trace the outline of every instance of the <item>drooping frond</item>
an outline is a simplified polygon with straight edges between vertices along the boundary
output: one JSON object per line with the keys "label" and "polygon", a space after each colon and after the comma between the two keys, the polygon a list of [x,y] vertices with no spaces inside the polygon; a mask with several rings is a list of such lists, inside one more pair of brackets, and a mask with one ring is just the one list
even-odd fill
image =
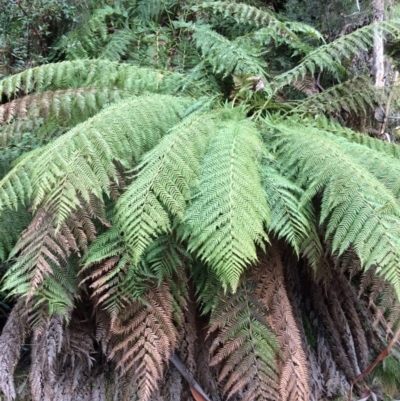
{"label": "drooping frond", "polygon": [[256,270],[255,281],[258,285],[257,291],[257,295],[262,303],[269,310],[269,319],[272,329],[276,336],[281,348],[283,362],[280,370],[279,391],[283,400],[293,401],[309,399],[309,380],[306,356],[304,352],[300,334],[295,321],[285,286],[282,261],[280,259],[280,255],[276,248],[269,248],[267,255],[262,260]]}
{"label": "drooping frond", "polygon": [[[0,106],[0,126],[1,146],[6,147],[8,143],[11,139],[21,139],[23,133],[29,131],[33,128],[39,129],[47,122],[46,128],[51,124],[61,126],[65,125],[69,127],[86,120],[101,110],[104,106],[125,98],[132,96],[133,92],[118,89],[100,88],[79,88],[75,89],[69,89],[52,91],[48,91],[41,93],[28,95],[11,101]],[[50,136],[51,131],[41,128],[41,137]]]}
{"label": "drooping frond", "polygon": [[317,48],[307,55],[302,62],[292,69],[275,77],[271,84],[275,91],[278,91],[293,81],[305,77],[307,73],[313,74],[317,69],[322,70],[327,70],[335,76],[339,78],[340,64],[340,60],[356,55],[363,50],[367,50],[372,47],[374,32],[379,29],[382,34],[398,34],[400,29],[398,20],[394,20],[365,26],[347,35],[344,35],[333,41]]}
{"label": "drooping frond", "polygon": [[161,236],[148,247],[139,264],[133,264],[128,248],[116,225],[96,239],[94,243],[89,247],[88,252],[83,261],[84,265],[79,275],[84,277],[80,284],[81,287],[88,285],[97,304],[106,309],[111,315],[115,315],[126,305],[142,296],[152,282],[156,280],[159,284],[165,280],[176,276],[178,269],[182,268],[184,260],[188,258],[185,249],[178,243],[174,237],[166,236]]}
{"label": "drooping frond", "polygon": [[378,264],[382,275],[388,279],[400,295],[400,273],[398,268],[399,254],[399,243],[398,236],[400,220],[400,209],[397,200],[392,193],[364,167],[353,158],[345,153],[339,143],[332,138],[328,138],[318,130],[307,128],[297,125],[283,124],[275,127],[278,131],[275,136],[273,147],[277,149],[280,161],[285,168],[286,173],[292,174],[297,183],[303,187],[308,187],[307,191],[310,198],[320,191],[322,195],[320,223],[326,224],[325,238],[332,236],[332,250],[342,253],[352,245],[366,270],[374,264]]}
{"label": "drooping frond", "polygon": [[[40,157],[35,157],[32,165],[31,151],[0,183],[0,201],[3,193],[5,198],[0,208],[7,206],[16,207],[17,200],[30,195],[32,184],[34,196],[33,203],[35,208],[42,203],[47,205],[49,211],[53,213],[56,223],[59,224],[67,218],[69,214],[80,205],[80,198],[91,204],[91,197],[102,199],[103,193],[110,194],[111,180],[118,181],[118,173],[115,162],[126,168],[130,167],[144,152],[153,147],[165,132],[178,122],[191,100],[154,95],[146,97],[135,98],[120,105],[114,105],[74,128],[64,135],[39,150]],[[24,171],[28,162],[30,168],[29,185],[15,186],[12,180],[22,175],[27,178]],[[30,190],[27,195],[26,186]]]}
{"label": "drooping frond", "polygon": [[241,394],[241,399],[248,401],[253,400],[257,401],[278,399],[279,368],[278,370],[279,353],[276,339],[269,326],[267,316],[267,311],[255,294],[256,283],[250,278],[240,285],[236,293],[223,296],[219,295],[217,308],[212,313],[210,323],[209,334],[216,332],[216,336],[210,348],[211,359],[210,364],[219,367],[218,381],[223,385],[223,390],[228,400],[232,398],[237,394]]}
{"label": "drooping frond", "polygon": [[168,284],[164,283],[159,287],[150,288],[144,296],[142,301],[138,300],[134,302],[123,311],[113,323],[111,329],[117,339],[109,357],[113,359],[122,372],[128,372],[136,388],[139,399],[145,401],[149,400],[152,393],[156,388],[157,381],[162,377],[164,365],[177,344],[177,333],[172,320],[172,297],[170,293]]}
{"label": "drooping frond", "polygon": [[300,102],[301,103],[292,110],[293,113],[314,114],[340,112],[341,108],[349,112],[366,113],[373,103],[377,101],[378,96],[377,89],[373,87],[372,82],[369,78],[362,75],[334,86],[320,93],[315,94]]}
{"label": "drooping frond", "polygon": [[266,165],[262,170],[262,181],[269,207],[271,211],[271,219],[268,228],[279,238],[285,238],[293,247],[298,254],[304,240],[312,234],[310,227],[310,222],[312,225],[313,217],[310,203],[301,204],[303,194],[303,190],[280,174],[273,167]]}
{"label": "drooping frond", "polygon": [[13,377],[20,355],[22,346],[24,345],[25,339],[29,331],[26,316],[23,315],[26,314],[25,298],[20,298],[16,305],[13,308],[9,316],[0,336],[0,345],[1,349],[0,358],[0,389],[8,401],[16,398],[15,386]]}
{"label": "drooping frond", "polygon": [[76,60],[42,65],[11,76],[0,81],[0,94],[10,99],[18,95],[43,92],[50,90],[59,90],[83,87],[100,88],[106,87],[111,88],[116,88],[136,93],[150,92],[155,93],[175,93],[180,86],[183,78],[180,74],[172,72],[139,67],[131,65],[104,60]]}
{"label": "drooping frond", "polygon": [[350,141],[363,145],[371,149],[393,157],[399,160],[400,158],[400,147],[393,143],[391,143],[374,138],[367,135],[358,133],[348,128],[342,126],[332,119],[327,118],[323,115],[318,115],[318,116],[308,120],[304,119],[305,125],[315,127],[345,138]]}
{"label": "drooping frond", "polygon": [[5,275],[4,289],[13,294],[27,295],[30,299],[34,293],[43,282],[45,276],[54,274],[54,268],[63,269],[68,264],[68,260],[72,252],[79,252],[75,239],[71,232],[66,225],[63,225],[59,231],[56,231],[51,217],[45,210],[39,210],[27,229],[23,232],[19,240],[15,246],[10,256],[12,258],[16,258],[7,271]]}
{"label": "drooping frond", "polygon": [[117,223],[124,235],[124,239],[129,246],[134,263],[138,263],[145,250],[154,238],[161,234],[170,232],[171,228],[170,216],[178,216],[182,221],[186,207],[186,203],[190,198],[190,191],[197,177],[200,161],[208,145],[209,138],[215,129],[215,115],[196,114],[192,117],[186,118],[179,124],[150,151],[143,158],[142,162],[137,168],[139,172],[136,178],[119,201],[117,205]]}
{"label": "drooping frond", "polygon": [[57,375],[57,364],[58,354],[61,350],[63,339],[64,330],[62,318],[56,316],[50,318],[34,331],[33,336],[32,361],[31,369],[29,377],[32,401],[50,401],[54,399],[54,394]]}
{"label": "drooping frond", "polygon": [[21,204],[24,206],[28,206],[32,195],[32,187],[31,174],[33,166],[33,161],[36,160],[42,149],[38,148],[22,156],[11,170],[0,180],[0,211],[2,211],[6,208],[11,209],[18,210]]}
{"label": "drooping frond", "polygon": [[[400,199],[400,159],[388,155],[378,151],[373,150],[361,144],[348,141],[343,138],[335,138],[332,136],[341,146],[344,153],[352,157],[373,175],[393,193],[397,199]],[[329,138],[329,134],[325,134]]]}
{"label": "drooping frond", "polygon": [[248,121],[226,120],[212,138],[200,168],[200,179],[198,193],[194,196],[193,201],[186,214],[187,233],[189,250],[193,251],[215,271],[225,288],[229,286],[234,289],[237,287],[241,274],[247,265],[257,259],[256,244],[262,247],[267,236],[264,230],[264,223],[269,221],[269,208],[261,184],[259,172],[259,163],[263,147],[256,127]]}

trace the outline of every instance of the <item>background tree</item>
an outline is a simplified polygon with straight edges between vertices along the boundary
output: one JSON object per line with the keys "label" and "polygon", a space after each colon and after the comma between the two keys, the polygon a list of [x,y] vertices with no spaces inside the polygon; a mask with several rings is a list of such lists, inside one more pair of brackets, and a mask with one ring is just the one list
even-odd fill
{"label": "background tree", "polygon": [[[400,23],[395,19],[360,27],[328,41],[314,28],[274,12],[270,6],[256,2],[178,2],[171,0],[104,3],[91,10],[91,18],[66,34],[53,49],[56,62],[32,68],[1,80],[0,120],[3,151],[3,176],[0,182],[0,252],[3,294],[15,302],[0,337],[0,388],[6,399],[61,400],[185,400],[189,399],[318,400],[346,396],[352,383],[386,346],[399,324],[399,152],[396,145],[368,136],[358,117],[373,115],[375,103],[398,105],[398,87],[376,87],[372,78],[357,66],[361,52],[372,52],[376,32],[394,42],[399,33]],[[399,393],[400,351],[396,343],[389,357],[353,388],[357,395],[366,390],[391,398]]]}

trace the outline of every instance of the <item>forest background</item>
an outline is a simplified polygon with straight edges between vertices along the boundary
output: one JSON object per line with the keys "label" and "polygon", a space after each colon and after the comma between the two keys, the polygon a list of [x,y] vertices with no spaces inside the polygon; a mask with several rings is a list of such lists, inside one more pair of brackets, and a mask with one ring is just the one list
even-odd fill
{"label": "forest background", "polygon": [[398,122],[400,118],[399,63],[400,13],[394,0],[181,1],[169,0],[0,0],[0,330],[0,400],[162,401],[399,399],[400,395],[400,160]]}

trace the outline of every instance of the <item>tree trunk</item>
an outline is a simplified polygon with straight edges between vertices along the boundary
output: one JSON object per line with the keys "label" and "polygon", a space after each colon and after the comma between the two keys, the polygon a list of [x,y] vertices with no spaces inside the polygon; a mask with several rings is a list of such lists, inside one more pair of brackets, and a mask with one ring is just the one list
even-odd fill
{"label": "tree trunk", "polygon": [[[383,87],[385,83],[384,53],[384,43],[383,36],[379,29],[376,29],[374,36],[373,59],[373,70],[375,81],[375,86],[379,87]],[[376,24],[384,20],[384,0],[374,0],[372,4],[374,11],[374,23]]]}

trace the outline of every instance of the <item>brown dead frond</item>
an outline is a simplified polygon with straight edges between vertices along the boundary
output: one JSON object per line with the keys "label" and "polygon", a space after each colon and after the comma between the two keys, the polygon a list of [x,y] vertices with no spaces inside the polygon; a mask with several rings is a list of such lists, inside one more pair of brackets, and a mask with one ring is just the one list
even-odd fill
{"label": "brown dead frond", "polygon": [[19,359],[22,347],[29,330],[29,326],[25,315],[26,313],[25,299],[21,298],[13,308],[10,314],[0,337],[0,389],[8,401],[16,398],[16,393],[13,375]]}
{"label": "brown dead frond", "polygon": [[270,324],[280,344],[283,362],[281,367],[279,385],[279,391],[283,400],[292,401],[309,400],[309,377],[306,357],[303,348],[300,333],[296,324],[286,290],[283,272],[283,267],[280,254],[278,250],[274,248],[270,248],[268,254],[262,259],[258,268],[258,274],[259,284],[257,290],[257,294],[260,298],[261,302],[268,308]]}
{"label": "brown dead frond", "polygon": [[254,281],[243,282],[235,294],[221,295],[218,306],[211,316],[209,334],[214,333],[215,337],[210,348],[211,366],[219,366],[218,380],[223,383],[223,390],[228,399],[233,399],[235,395],[239,394],[242,400],[275,400],[279,398],[278,389],[278,368],[277,361],[278,355],[277,344],[268,324],[266,316],[266,309],[257,299],[254,295]]}
{"label": "brown dead frond", "polygon": [[157,386],[157,381],[162,377],[165,363],[177,344],[177,332],[173,323],[173,301],[168,284],[164,283],[157,287],[150,288],[142,299],[134,302],[123,310],[113,323],[111,329],[113,333],[118,339],[109,356],[121,370],[122,373],[127,373],[136,384],[137,393],[140,400],[147,401]]}
{"label": "brown dead frond", "polygon": [[57,375],[58,371],[57,367],[59,355],[63,344],[64,328],[64,323],[61,317],[56,316],[48,319],[41,327],[36,328],[33,334],[33,343],[31,357],[32,360],[29,377],[32,401],[52,401],[56,398],[54,392],[57,379]]}

